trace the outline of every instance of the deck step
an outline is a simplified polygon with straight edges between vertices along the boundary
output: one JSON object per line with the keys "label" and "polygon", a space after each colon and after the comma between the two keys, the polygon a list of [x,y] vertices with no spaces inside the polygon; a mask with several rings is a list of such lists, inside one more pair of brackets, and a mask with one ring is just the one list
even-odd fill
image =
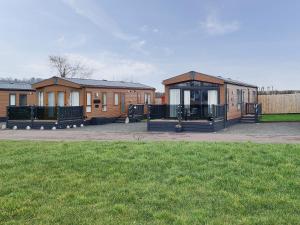
{"label": "deck step", "polygon": [[242,117],[240,121],[242,123],[256,123],[256,119],[255,115],[246,115],[242,116]]}

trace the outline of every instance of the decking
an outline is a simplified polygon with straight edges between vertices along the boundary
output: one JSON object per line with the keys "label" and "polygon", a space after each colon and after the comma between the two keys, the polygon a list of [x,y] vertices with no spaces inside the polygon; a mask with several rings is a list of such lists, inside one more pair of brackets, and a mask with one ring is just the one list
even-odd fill
{"label": "decking", "polygon": [[24,106],[20,107],[7,107],[7,128],[28,129],[63,129],[68,127],[79,126],[84,123],[83,112],[83,107],[77,106],[79,107],[51,107],[29,106]]}

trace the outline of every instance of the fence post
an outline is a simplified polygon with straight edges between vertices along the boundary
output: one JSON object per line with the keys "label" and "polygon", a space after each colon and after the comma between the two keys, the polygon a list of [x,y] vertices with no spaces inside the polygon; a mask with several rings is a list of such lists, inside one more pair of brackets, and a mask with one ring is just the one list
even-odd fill
{"label": "fence post", "polygon": [[57,106],[57,124],[59,128],[60,126],[60,115],[61,111],[59,106]]}
{"label": "fence post", "polygon": [[31,111],[31,129],[33,127],[34,121],[34,106],[32,106],[30,107]]}

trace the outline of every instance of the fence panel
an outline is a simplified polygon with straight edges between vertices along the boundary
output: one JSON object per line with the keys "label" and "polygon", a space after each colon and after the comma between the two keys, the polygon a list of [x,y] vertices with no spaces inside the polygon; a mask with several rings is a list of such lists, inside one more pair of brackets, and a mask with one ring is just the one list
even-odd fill
{"label": "fence panel", "polygon": [[262,113],[265,114],[273,114],[294,113],[300,113],[300,93],[297,93],[293,94],[281,94],[259,95],[258,97],[259,101],[262,105]]}

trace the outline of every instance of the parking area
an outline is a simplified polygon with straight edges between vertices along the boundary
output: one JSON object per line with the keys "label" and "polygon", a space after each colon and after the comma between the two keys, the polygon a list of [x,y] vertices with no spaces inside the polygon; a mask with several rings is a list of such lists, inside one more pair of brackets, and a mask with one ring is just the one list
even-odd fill
{"label": "parking area", "polygon": [[243,142],[272,143],[300,143],[300,123],[272,123],[250,124],[239,124],[235,125],[216,133],[199,133],[151,132],[147,132],[147,125],[144,121],[143,123],[121,124],[110,124],[95,126],[89,126],[81,128],[61,130],[0,130],[0,139],[5,140],[51,140],[55,141],[59,140],[66,141],[84,141],[88,140],[103,141],[202,141],[219,142]]}

